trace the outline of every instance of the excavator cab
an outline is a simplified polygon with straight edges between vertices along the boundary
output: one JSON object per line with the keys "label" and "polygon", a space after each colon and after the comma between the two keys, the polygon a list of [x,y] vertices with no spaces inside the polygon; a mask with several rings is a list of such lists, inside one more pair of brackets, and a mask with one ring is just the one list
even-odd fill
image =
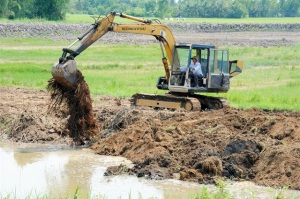
{"label": "excavator cab", "polygon": [[[172,92],[186,93],[207,92],[226,92],[230,89],[229,79],[234,76],[241,72],[242,62],[236,61],[229,61],[229,53],[227,49],[218,49],[214,46],[210,45],[188,44],[176,44],[173,54],[173,61],[171,66],[169,83],[161,76],[158,81],[157,88],[162,89],[169,90]],[[196,84],[189,66],[191,63],[191,57],[194,57],[195,55],[201,66],[203,77],[198,84],[203,86],[201,87],[195,87]]]}

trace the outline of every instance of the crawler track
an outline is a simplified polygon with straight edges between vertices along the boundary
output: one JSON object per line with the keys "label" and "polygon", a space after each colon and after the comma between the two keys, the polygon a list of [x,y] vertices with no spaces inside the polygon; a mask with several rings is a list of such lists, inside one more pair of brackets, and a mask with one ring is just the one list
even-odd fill
{"label": "crawler track", "polygon": [[178,109],[185,109],[189,111],[210,110],[214,110],[221,109],[227,107],[229,107],[229,103],[226,99],[222,98],[211,97],[202,95],[190,94],[188,95],[180,93],[168,93],[163,95],[159,95],[141,94],[137,94],[133,95],[131,99],[131,105],[136,106],[144,106],[157,108]]}

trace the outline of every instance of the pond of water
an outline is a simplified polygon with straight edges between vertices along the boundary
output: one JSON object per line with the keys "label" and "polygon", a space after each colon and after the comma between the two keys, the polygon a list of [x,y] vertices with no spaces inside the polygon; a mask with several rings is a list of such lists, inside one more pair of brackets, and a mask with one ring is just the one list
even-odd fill
{"label": "pond of water", "polygon": [[[59,146],[51,146],[26,144],[18,145],[14,144],[0,143],[0,198],[23,198],[27,197],[34,198],[42,197],[53,198],[59,198],[74,197],[76,189],[81,198],[133,198],[189,198],[198,193],[205,187],[210,191],[217,191],[216,187],[209,185],[204,185],[176,180],[167,180],[155,181],[128,175],[110,176],[104,176],[107,167],[120,164],[133,165],[130,161],[122,157],[102,156],[96,154],[91,150],[84,148],[77,149]],[[300,192],[293,190],[278,190],[266,187],[257,186],[249,182],[226,182],[226,188],[233,197],[238,198],[272,198],[280,193],[285,196],[291,198],[300,198]]]}

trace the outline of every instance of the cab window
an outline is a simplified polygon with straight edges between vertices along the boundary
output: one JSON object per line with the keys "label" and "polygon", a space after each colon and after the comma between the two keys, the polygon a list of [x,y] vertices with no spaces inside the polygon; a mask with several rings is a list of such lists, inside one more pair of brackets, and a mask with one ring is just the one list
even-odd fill
{"label": "cab window", "polygon": [[228,74],[229,72],[228,52],[227,50],[226,50],[211,50],[210,59],[209,61],[210,65],[210,72],[213,73],[223,73]]}

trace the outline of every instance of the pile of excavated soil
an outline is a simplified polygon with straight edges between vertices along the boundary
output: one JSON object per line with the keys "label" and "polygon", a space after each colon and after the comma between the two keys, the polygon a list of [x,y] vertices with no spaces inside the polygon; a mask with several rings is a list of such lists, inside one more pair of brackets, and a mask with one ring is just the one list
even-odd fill
{"label": "pile of excavated soil", "polygon": [[[184,180],[205,183],[212,183],[221,178],[229,178],[235,180],[249,180],[261,185],[279,187],[288,186],[294,189],[300,189],[299,183],[300,171],[300,127],[299,122],[300,112],[268,111],[255,109],[241,110],[230,108],[219,110],[200,112],[194,112],[161,110],[159,111],[148,108],[140,108],[130,107],[129,99],[122,99],[103,96],[93,96],[93,111],[99,130],[93,140],[91,147],[97,154],[121,156],[128,158],[136,164],[134,168],[125,168],[121,165],[116,168],[108,169],[107,175],[125,172],[132,173],[140,177],[145,176],[152,179],[177,178]],[[49,114],[48,107],[50,96],[48,92],[9,88],[0,88],[0,134],[3,140],[8,139],[18,142],[23,142],[57,144],[72,144],[73,141],[65,127],[68,122],[64,111]]]}

